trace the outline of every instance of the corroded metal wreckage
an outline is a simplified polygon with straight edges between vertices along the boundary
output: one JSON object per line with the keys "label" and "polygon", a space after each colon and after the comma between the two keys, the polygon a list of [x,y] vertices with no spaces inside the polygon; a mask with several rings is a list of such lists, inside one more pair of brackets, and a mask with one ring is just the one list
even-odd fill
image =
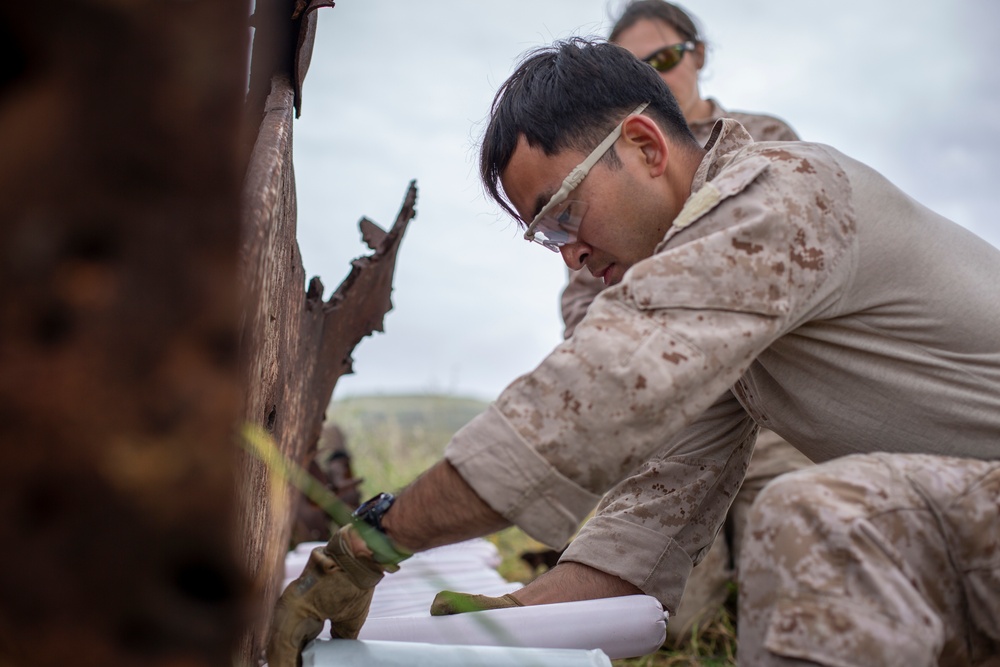
{"label": "corroded metal wreckage", "polygon": [[290,523],[288,488],[274,494],[265,470],[239,448],[236,433],[247,423],[266,429],[285,455],[297,461],[316,441],[336,380],[351,369],[351,350],[365,336],[383,327],[400,239],[414,212],[416,189],[411,182],[397,221],[387,233],[364,219],[360,228],[374,254],[355,260],[350,275],[326,303],[318,278],[306,285],[297,245],[291,135],[316,28],[315,11],[330,1],[257,0],[248,85],[248,3],[242,0],[165,3],[154,0],[72,0],[59,6],[22,2],[0,5],[0,221],[0,364],[0,546],[0,665],[73,667],[256,665],[279,583]]}

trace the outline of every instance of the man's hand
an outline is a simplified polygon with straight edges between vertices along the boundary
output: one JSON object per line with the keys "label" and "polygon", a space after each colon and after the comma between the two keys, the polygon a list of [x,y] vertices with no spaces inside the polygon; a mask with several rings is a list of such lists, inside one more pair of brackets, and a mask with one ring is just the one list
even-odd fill
{"label": "man's hand", "polygon": [[374,561],[371,551],[352,525],[347,525],[334,534],[326,546],[314,549],[300,577],[289,584],[276,603],[268,642],[267,655],[269,667],[299,667],[301,663],[300,650],[320,633],[327,618],[331,621],[331,632],[334,637],[352,639],[356,638],[367,616],[375,586],[383,577],[384,568]]}
{"label": "man's hand", "polygon": [[496,597],[441,591],[435,598],[431,607],[431,616],[448,615],[470,611],[568,602],[644,594],[643,590],[616,576],[577,562],[561,562],[512,594]]}
{"label": "man's hand", "polygon": [[460,593],[449,591],[441,591],[434,598],[430,610],[432,616],[450,615],[474,611],[479,611],[524,606],[515,598],[509,594],[498,597]]}

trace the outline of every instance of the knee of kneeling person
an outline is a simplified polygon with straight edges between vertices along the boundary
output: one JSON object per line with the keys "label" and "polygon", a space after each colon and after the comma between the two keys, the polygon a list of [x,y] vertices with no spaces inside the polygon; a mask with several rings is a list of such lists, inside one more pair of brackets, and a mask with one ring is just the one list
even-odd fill
{"label": "knee of kneeling person", "polygon": [[749,510],[737,568],[743,571],[746,558],[756,559],[759,565],[782,563],[793,572],[797,569],[794,564],[805,558],[816,557],[825,560],[824,554],[850,532],[853,521],[863,510],[855,501],[850,479],[845,484],[836,476],[828,475],[815,467],[780,476],[768,484],[757,497]]}
{"label": "knee of kneeling person", "polygon": [[799,516],[815,520],[815,511],[818,506],[823,504],[822,497],[832,494],[824,480],[813,474],[812,468],[782,475],[770,481],[758,494],[747,513],[747,529],[752,538],[759,530],[767,528],[783,528],[791,516]]}
{"label": "knee of kneeling person", "polygon": [[877,455],[854,455],[836,459],[825,463],[780,475],[769,482],[761,491],[750,508],[748,521],[751,526],[786,521],[790,517],[799,517],[815,524],[847,522],[857,517],[869,514],[872,510],[873,493],[877,495],[887,479],[885,465]]}
{"label": "knee of kneeling person", "polygon": [[945,642],[944,626],[939,613],[912,583],[913,570],[894,546],[892,529],[886,533],[884,517],[916,516],[912,513],[886,512],[887,507],[898,507],[903,491],[890,485],[891,477],[878,457],[848,457],[777,478],[763,490],[749,511],[747,532],[739,564],[741,658],[752,664],[767,664],[764,655],[805,658],[824,664],[872,664],[906,666],[935,664]]}

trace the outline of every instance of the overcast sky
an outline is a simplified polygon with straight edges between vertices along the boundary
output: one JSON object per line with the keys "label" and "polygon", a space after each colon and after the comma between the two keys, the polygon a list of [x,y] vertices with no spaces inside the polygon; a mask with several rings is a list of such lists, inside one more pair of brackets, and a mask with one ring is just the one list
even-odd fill
{"label": "overcast sky", "polygon": [[[370,253],[361,240],[356,221],[364,214],[386,228],[393,222],[410,179],[418,181],[417,213],[402,242],[385,332],[364,339],[355,350],[355,374],[340,378],[334,397],[379,393],[440,392],[491,399],[516,377],[534,368],[561,339],[558,297],[566,276],[560,256],[523,241],[514,223],[486,198],[477,177],[476,148],[493,95],[526,50],[572,35],[605,37],[620,0],[508,0],[504,2],[415,2],[411,0],[338,0],[334,8],[321,10],[313,59],[304,88],[302,115],[293,128],[298,200],[298,237],[307,277],[321,276],[328,297],[347,274],[353,258]],[[806,140],[824,142],[876,168],[914,198],[1000,246],[995,203],[1000,203],[1000,73],[1000,3],[995,0],[914,0],[910,2],[859,0],[694,0],[683,5],[699,18],[710,50],[700,89],[729,109],[766,112],[782,117]]]}

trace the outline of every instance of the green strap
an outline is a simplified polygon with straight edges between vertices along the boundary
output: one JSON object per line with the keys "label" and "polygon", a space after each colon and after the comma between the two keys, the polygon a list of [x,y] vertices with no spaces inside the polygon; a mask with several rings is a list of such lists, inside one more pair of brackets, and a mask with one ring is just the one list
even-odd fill
{"label": "green strap", "polygon": [[353,517],[351,510],[334,494],[311,475],[283,455],[278,449],[270,435],[257,425],[247,423],[242,430],[242,443],[244,448],[261,460],[274,479],[284,480],[291,484],[322,509],[339,528],[352,523],[356,530],[372,551],[376,561],[390,571],[397,571],[399,562],[413,555],[397,548],[386,535],[368,524]]}
{"label": "green strap", "polygon": [[368,524],[352,517],[352,521],[359,534],[373,552],[375,561],[392,573],[399,569],[398,563],[412,556],[412,554],[399,550],[385,534]]}

